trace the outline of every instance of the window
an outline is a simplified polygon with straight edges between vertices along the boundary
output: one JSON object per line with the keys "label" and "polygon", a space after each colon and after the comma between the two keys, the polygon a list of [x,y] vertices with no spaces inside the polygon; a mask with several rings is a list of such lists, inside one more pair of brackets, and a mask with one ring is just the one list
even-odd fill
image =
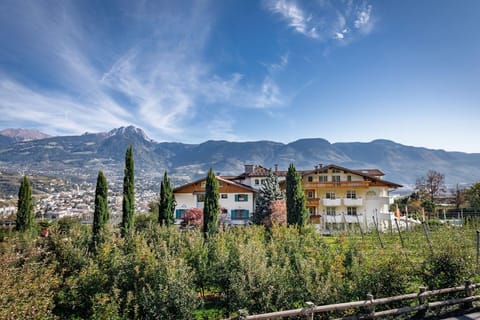
{"label": "window", "polygon": [[326,199],[335,199],[335,192],[331,191],[330,191],[326,193]]}
{"label": "window", "polygon": [[175,218],[178,219],[182,219],[185,215],[187,213],[187,209],[176,209]]}
{"label": "window", "polygon": [[243,209],[234,209],[236,210],[231,210],[231,219],[238,220],[245,220],[249,219],[249,210]]}
{"label": "window", "polygon": [[340,176],[336,175],[334,176],[332,176],[332,182],[340,182]]}
{"label": "window", "polygon": [[206,181],[202,181],[200,184],[201,188],[205,188],[206,186]]}
{"label": "window", "polygon": [[259,185],[260,183],[259,179],[255,179],[254,181],[255,185]]}
{"label": "window", "polygon": [[333,169],[332,172],[335,173],[340,173],[341,171],[337,169]]}
{"label": "window", "polygon": [[351,215],[356,216],[357,214],[357,208],[355,207],[347,207],[347,215]]}
{"label": "window", "polygon": [[352,181],[352,176],[350,175],[347,176],[347,181],[350,182]]}
{"label": "window", "polygon": [[221,199],[227,199],[228,198],[228,194],[221,194]]}
{"label": "window", "polygon": [[238,202],[244,202],[248,201],[248,194],[236,194],[235,197],[235,201]]}
{"label": "window", "polygon": [[205,194],[203,193],[199,194],[197,194],[197,202],[204,202],[205,200]]}
{"label": "window", "polygon": [[309,214],[312,215],[316,215],[316,207],[308,207]]}
{"label": "window", "polygon": [[346,193],[346,198],[351,199],[356,199],[356,191],[354,190],[348,190]]}
{"label": "window", "polygon": [[319,182],[327,182],[328,180],[328,176],[324,175],[320,175],[322,176],[319,176]]}
{"label": "window", "polygon": [[308,182],[313,182],[313,176],[308,176],[307,178]]}
{"label": "window", "polygon": [[336,212],[335,207],[327,207],[326,210],[326,214],[329,215],[336,215]]}
{"label": "window", "polygon": [[314,198],[314,194],[315,192],[311,190],[309,190],[308,192],[307,190],[307,195],[308,199],[312,199]]}

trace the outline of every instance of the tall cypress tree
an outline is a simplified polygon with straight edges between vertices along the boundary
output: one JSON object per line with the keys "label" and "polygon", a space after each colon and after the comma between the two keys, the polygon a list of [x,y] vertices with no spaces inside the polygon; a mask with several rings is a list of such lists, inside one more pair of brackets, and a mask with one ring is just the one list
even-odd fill
{"label": "tall cypress tree", "polygon": [[286,196],[287,218],[287,224],[290,225],[294,224],[299,226],[303,226],[307,222],[309,214],[306,208],[306,200],[304,192],[301,184],[302,178],[300,174],[296,170],[292,162],[288,169],[286,180]]}
{"label": "tall cypress tree", "polygon": [[18,195],[18,204],[16,220],[16,231],[25,231],[30,229],[33,225],[34,221],[33,204],[32,199],[31,188],[30,183],[27,177],[28,176],[24,176],[21,183]]}
{"label": "tall cypress tree", "polygon": [[165,171],[163,180],[161,184],[160,190],[159,213],[158,220],[160,224],[168,226],[173,225],[174,223],[175,198],[173,193],[173,189],[171,185],[170,180],[168,176],[167,171]]}
{"label": "tall cypress tree", "polygon": [[271,206],[274,201],[283,199],[283,195],[279,187],[277,177],[270,169],[267,179],[265,179],[259,191],[258,197],[256,198],[255,205],[255,211],[252,219],[254,224],[260,224],[264,223],[264,219],[271,214]]}
{"label": "tall cypress tree", "polygon": [[95,194],[95,205],[92,230],[92,235],[91,250],[95,251],[98,246],[103,240],[105,229],[108,223],[110,218],[110,214],[108,208],[108,186],[106,178],[101,170],[99,171],[97,179],[96,189]]}
{"label": "tall cypress tree", "polygon": [[125,237],[131,233],[134,223],[134,204],[135,199],[134,186],[134,168],[133,149],[131,145],[127,149],[125,159],[124,179],[123,188],[122,214],[121,233],[122,237]]}
{"label": "tall cypress tree", "polygon": [[205,195],[203,214],[204,214],[203,229],[205,237],[216,234],[218,232],[219,210],[220,210],[219,199],[218,182],[213,172],[212,167],[208,172],[206,180]]}

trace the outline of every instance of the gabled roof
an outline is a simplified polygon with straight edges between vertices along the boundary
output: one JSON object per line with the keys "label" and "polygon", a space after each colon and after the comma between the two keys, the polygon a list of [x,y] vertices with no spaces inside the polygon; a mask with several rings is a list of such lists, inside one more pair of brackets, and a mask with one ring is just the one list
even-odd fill
{"label": "gabled roof", "polygon": [[312,170],[299,171],[302,176],[314,173],[314,174],[323,173],[327,173],[328,170],[335,169],[346,172],[346,173],[350,173],[364,177],[364,179],[369,180],[376,184],[381,184],[386,185],[392,188],[398,188],[403,187],[402,185],[392,182],[384,180],[379,178],[380,174],[385,175],[380,170],[376,169],[350,169],[340,166],[332,164],[328,164],[330,165],[322,166],[318,167]]}
{"label": "gabled roof", "polygon": [[248,177],[267,177],[271,171],[274,175],[275,175],[279,177],[282,176],[286,176],[287,171],[282,171],[274,170],[264,167],[260,165],[252,165],[252,171],[248,172],[245,172],[239,175],[232,179],[238,180],[247,178]]}
{"label": "gabled roof", "polygon": [[[247,185],[232,181],[226,178],[226,177],[216,176],[217,179],[219,183],[221,182],[222,184],[231,186],[239,188],[244,190],[247,192],[258,192],[257,190]],[[206,177],[205,177],[183,185],[178,187],[173,190],[174,193],[181,193],[187,189],[191,189],[193,186],[193,189],[196,185],[200,186],[203,181],[206,181]],[[219,189],[223,188],[219,185]],[[227,178],[231,178],[232,177],[228,177]]]}

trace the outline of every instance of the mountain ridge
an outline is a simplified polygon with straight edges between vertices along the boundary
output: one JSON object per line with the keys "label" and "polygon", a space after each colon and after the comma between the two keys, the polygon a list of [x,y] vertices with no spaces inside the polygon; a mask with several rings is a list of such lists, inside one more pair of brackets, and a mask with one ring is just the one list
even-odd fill
{"label": "mountain ridge", "polygon": [[157,142],[149,138],[142,129],[129,126],[117,128],[105,133],[88,133],[78,136],[60,136],[28,141],[12,142],[4,144],[0,142],[0,167],[18,171],[23,170],[63,176],[77,176],[92,178],[101,170],[120,176],[123,174],[123,165],[125,150],[129,145],[133,145],[137,174],[160,178],[165,170],[180,183],[203,176],[210,167],[224,175],[242,174],[245,164],[257,164],[272,168],[276,165],[285,170],[292,161],[299,170],[308,170],[319,164],[335,164],[352,169],[365,168],[375,168],[384,171],[386,180],[412,186],[418,178],[425,175],[428,170],[435,170],[445,174],[446,182],[450,184],[462,183],[467,184],[480,181],[480,153],[468,153],[402,145],[393,141],[382,139],[377,139],[370,142],[340,142],[332,143],[322,138],[308,138],[286,143],[265,140],[242,142],[231,142],[224,140],[210,140],[197,144],[187,144],[176,142]]}

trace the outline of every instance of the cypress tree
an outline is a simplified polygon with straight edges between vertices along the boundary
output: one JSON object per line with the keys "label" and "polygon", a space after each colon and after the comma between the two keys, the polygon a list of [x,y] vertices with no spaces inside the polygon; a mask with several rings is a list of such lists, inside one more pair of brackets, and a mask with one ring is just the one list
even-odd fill
{"label": "cypress tree", "polygon": [[167,171],[165,171],[163,180],[160,187],[159,215],[158,218],[159,223],[162,225],[170,226],[174,224],[175,197],[174,196],[172,187],[168,176]]}
{"label": "cypress tree", "polygon": [[254,224],[262,224],[265,218],[271,214],[271,206],[274,201],[283,199],[283,195],[279,187],[277,177],[270,169],[267,179],[265,179],[261,187],[260,186],[259,194],[255,202],[255,211],[252,219]]}
{"label": "cypress tree", "polygon": [[287,224],[290,225],[294,224],[299,226],[303,226],[307,222],[309,214],[306,208],[306,200],[304,192],[301,184],[302,178],[300,174],[296,170],[292,162],[288,169],[286,180],[286,196],[287,218]]}
{"label": "cypress tree", "polygon": [[30,183],[27,177],[28,176],[24,176],[21,183],[18,195],[18,204],[16,220],[16,231],[25,231],[30,229],[33,225],[34,221],[33,204],[32,199],[31,188]]}
{"label": "cypress tree", "polygon": [[219,210],[220,210],[219,199],[218,182],[213,172],[212,168],[209,169],[206,180],[205,195],[203,214],[204,213],[203,229],[205,237],[216,234],[218,232]]}
{"label": "cypress tree", "polygon": [[127,149],[125,159],[124,179],[123,188],[122,214],[121,233],[122,237],[125,237],[131,233],[134,223],[134,203],[135,199],[134,188],[134,168],[133,149],[131,145]]}
{"label": "cypress tree", "polygon": [[102,242],[106,226],[108,223],[110,218],[110,214],[108,210],[108,186],[106,178],[101,170],[99,171],[97,179],[96,189],[95,194],[95,205],[92,230],[92,235],[91,250],[95,251],[98,245]]}

